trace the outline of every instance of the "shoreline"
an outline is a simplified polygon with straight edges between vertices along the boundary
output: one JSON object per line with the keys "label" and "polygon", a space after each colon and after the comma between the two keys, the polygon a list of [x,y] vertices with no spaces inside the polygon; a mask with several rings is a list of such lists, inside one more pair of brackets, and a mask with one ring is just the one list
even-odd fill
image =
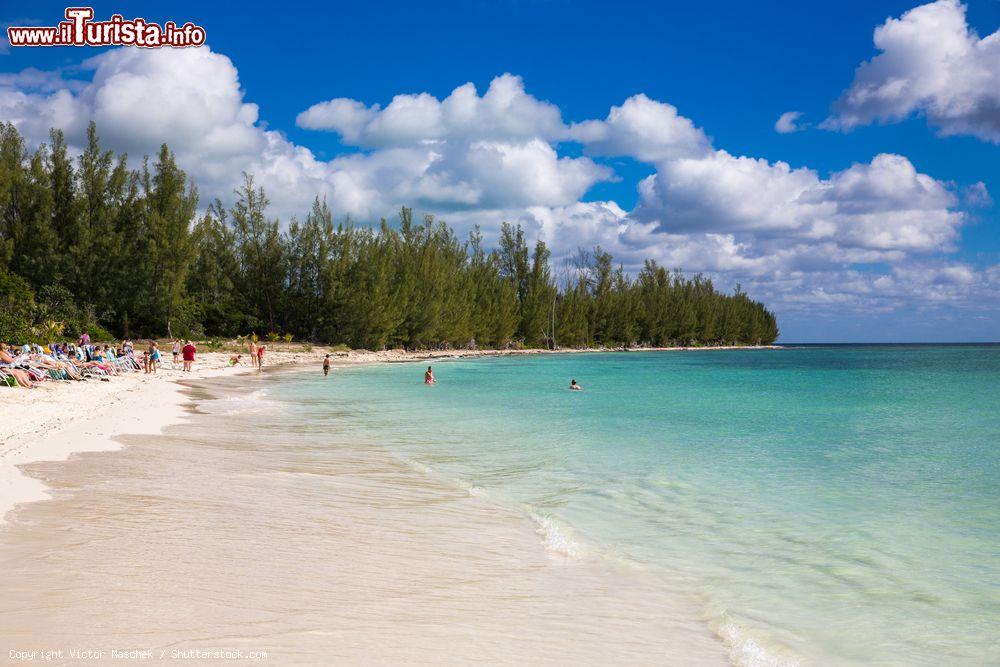
{"label": "shoreline", "polygon": [[255,375],[208,378],[191,384],[188,417],[159,436],[122,437],[123,449],[27,467],[54,489],[50,502],[24,504],[12,515],[0,548],[7,597],[1,609],[11,647],[76,647],[76,637],[86,636],[94,648],[186,649],[266,652],[266,664],[367,663],[455,664],[522,664],[525,659],[551,664],[652,664],[667,654],[692,665],[728,665],[725,646],[699,616],[694,602],[649,574],[602,558],[578,557],[553,549],[520,508],[471,492],[416,467],[374,442],[336,427],[342,418],[334,411],[305,423],[269,397],[272,385],[293,388],[302,369],[286,363],[269,379]]}
{"label": "shoreline", "polygon": [[[5,420],[0,427],[0,532],[7,521],[7,515],[19,505],[49,499],[51,495],[47,486],[22,470],[21,466],[34,463],[64,461],[79,453],[120,450],[125,446],[117,439],[127,435],[157,435],[183,419],[188,398],[185,383],[227,375],[247,374],[254,371],[248,367],[228,368],[228,353],[203,353],[197,367],[189,373],[169,368],[169,362],[155,376],[137,372],[111,377],[109,381],[65,382],[48,381],[35,389],[10,388],[4,395],[5,404],[19,416],[16,420]],[[296,363],[298,354],[278,353],[274,366]]]}
{"label": "shoreline", "polygon": [[[155,468],[157,459],[171,451],[148,446],[171,436],[165,430],[173,425],[198,426],[191,410],[198,399],[200,381],[226,378],[242,391],[256,375],[251,367],[227,368],[229,353],[205,353],[201,358],[202,366],[189,373],[165,370],[162,377],[148,377],[141,373],[116,377],[82,391],[74,391],[70,383],[20,392],[30,399],[49,398],[57,409],[45,412],[32,426],[11,436],[4,432],[0,462],[0,545],[24,556],[34,539],[27,539],[40,516],[60,517],[67,502],[88,505],[87,494],[63,493],[65,487],[43,474],[36,478],[19,467],[26,464],[54,462],[61,475],[81,470],[90,472],[77,477],[94,489],[121,477],[115,470],[122,462],[143,460]],[[553,548],[553,528],[537,517],[523,517],[518,509],[483,499],[465,489],[453,489],[435,476],[422,472],[401,460],[377,474],[399,475],[402,467],[411,472],[384,485],[393,500],[382,511],[375,507],[371,519],[381,532],[391,525],[400,495],[412,486],[436,493],[428,509],[443,501],[472,513],[451,521],[435,509],[427,516],[432,525],[453,535],[443,540],[431,539],[424,548],[430,556],[417,562],[434,562],[432,555],[448,544],[447,551],[463,539],[478,546],[467,556],[451,555],[466,567],[481,567],[484,553],[502,543],[508,554],[495,562],[513,567],[502,579],[514,572],[532,573],[533,586],[552,592],[578,585],[588,598],[613,581],[617,593],[604,601],[596,601],[591,611],[599,617],[618,619],[632,618],[633,613],[644,619],[646,633],[658,624],[673,637],[667,644],[694,660],[690,664],[727,664],[727,647],[672,590],[652,594],[646,579],[627,577],[602,559],[579,559],[563,548]],[[468,358],[538,354],[534,351],[499,352],[491,351],[457,354],[453,351],[414,352],[389,351],[376,353],[356,353],[336,359],[335,368],[463,357]],[[325,349],[307,352],[272,354],[264,369],[293,374],[319,368]],[[91,401],[100,405],[85,418],[61,419],[58,407]],[[544,600],[542,604],[560,614],[576,613],[562,601]],[[107,452],[115,458],[74,457],[74,453]],[[25,521],[7,521],[14,509],[26,512]],[[500,531],[496,542],[479,535],[480,531]],[[484,606],[499,615],[509,613],[504,602],[498,607]],[[406,569],[393,555],[385,565]],[[395,552],[399,545],[387,543],[380,548]],[[468,536],[468,526],[482,521],[479,527]],[[140,479],[133,482],[141,489],[147,484]],[[501,655],[492,648],[485,655]],[[60,526],[42,521],[41,526]]]}
{"label": "shoreline", "polygon": [[[185,382],[254,373],[250,366],[228,367],[229,352],[199,352],[194,369],[187,373],[173,369],[165,361],[158,374],[131,373],[112,377],[109,382],[47,382],[35,389],[11,388],[4,392],[5,404],[19,416],[0,425],[0,531],[6,523],[8,513],[20,504],[51,498],[49,490],[42,482],[23,472],[19,466],[39,462],[64,461],[78,453],[118,450],[125,446],[116,439],[129,435],[157,435],[183,418],[187,401]],[[460,359],[549,354],[574,354],[782,349],[780,345],[644,348],[593,348],[482,350],[441,350],[407,351],[399,349],[381,351],[353,350],[337,353],[323,347],[268,350],[263,368],[320,366],[326,353],[331,353],[333,368],[367,364],[416,362],[439,359]]]}

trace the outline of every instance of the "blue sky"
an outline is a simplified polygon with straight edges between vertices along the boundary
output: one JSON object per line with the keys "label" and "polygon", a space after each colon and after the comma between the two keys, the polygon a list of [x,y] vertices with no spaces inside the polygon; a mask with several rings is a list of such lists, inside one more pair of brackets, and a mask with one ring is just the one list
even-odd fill
{"label": "blue sky", "polygon": [[[340,210],[364,223],[409,203],[463,227],[481,223],[488,233],[501,217],[522,222],[555,249],[557,258],[581,243],[600,242],[631,266],[650,255],[671,266],[708,272],[724,287],[737,283],[774,306],[786,341],[1000,340],[1000,215],[975,192],[1000,197],[1000,145],[992,133],[1000,124],[1000,74],[980,74],[965,89],[940,80],[939,64],[894,36],[884,77],[911,77],[917,97],[880,98],[830,109],[847,89],[863,91],[857,66],[879,55],[872,32],[891,18],[898,20],[920,3],[843,2],[821,8],[812,3],[628,3],[627,6],[585,2],[300,3],[284,12],[244,2],[238,14],[208,3],[95,3],[96,17],[106,19],[113,12],[152,21],[192,21],[206,28],[213,61],[149,52],[123,58],[102,48],[9,49],[0,57],[0,118],[20,124],[29,138],[44,140],[31,118],[72,119],[56,108],[55,96],[65,88],[73,116],[97,115],[100,129],[113,147],[141,152],[156,147],[151,127],[156,123],[204,195],[227,197],[241,154],[272,193],[277,216],[300,214],[320,190]],[[525,122],[500,132],[496,116],[481,115],[474,126],[381,129],[400,117],[378,116],[397,95],[426,95],[443,102],[453,90],[470,81],[482,100],[496,76],[520,76],[520,87],[511,83]],[[192,92],[191,100],[167,118],[135,101],[122,123],[102,104],[139,93],[134,86],[100,94],[98,79],[120,83],[126,73]],[[965,21],[969,44],[1000,29],[1000,2],[969,1],[965,6],[946,2],[912,21],[936,44],[940,18]],[[744,212],[739,191],[720,191],[731,174],[759,171],[758,190],[774,182],[773,196]],[[296,119],[313,105],[336,99],[356,100],[353,109],[367,126],[351,135],[343,116],[317,110],[312,121]],[[2,20],[33,19],[32,25],[55,25],[66,5],[35,2],[15,15],[8,6]],[[610,120],[610,110],[641,94],[651,101],[625,136]],[[228,132],[203,124],[215,107],[205,107],[191,123],[173,119],[202,104],[219,104],[219,124],[227,122],[227,105],[241,118]],[[955,66],[975,72],[1000,58],[978,47]],[[668,132],[669,145],[653,152],[640,148],[663,139],[660,129],[681,120],[681,149]],[[198,152],[206,134],[242,137],[214,154]],[[801,111],[801,132],[777,133],[774,122],[784,112]],[[430,168],[418,152],[432,143],[439,158]],[[483,141],[505,158],[489,169],[491,157],[481,155]],[[960,116],[967,97],[980,112],[973,120]],[[31,67],[44,72],[43,82],[16,75]],[[141,60],[176,59],[176,66],[149,65]],[[964,80],[964,70],[947,72],[946,81]],[[220,103],[211,92],[234,85]],[[793,173],[790,177],[772,168],[783,161]],[[640,180],[656,187],[642,199]],[[310,158],[296,162],[296,150],[309,150]],[[256,117],[247,121],[246,105],[256,105]],[[561,123],[557,128],[546,114],[554,109]],[[537,184],[517,180],[527,171]]]}

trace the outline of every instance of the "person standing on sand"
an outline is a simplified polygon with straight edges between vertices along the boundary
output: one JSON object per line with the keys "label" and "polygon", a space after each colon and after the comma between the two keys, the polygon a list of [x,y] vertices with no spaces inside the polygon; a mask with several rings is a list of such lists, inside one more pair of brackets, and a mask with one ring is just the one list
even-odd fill
{"label": "person standing on sand", "polygon": [[174,339],[172,347],[172,369],[175,369],[180,359],[180,351],[181,345],[179,339]]}
{"label": "person standing on sand", "polygon": [[196,346],[189,340],[182,348],[183,363],[184,365],[183,370],[186,372],[190,372],[193,363],[195,359]]}
{"label": "person standing on sand", "polygon": [[149,356],[150,360],[149,364],[151,373],[155,374],[159,365],[160,357],[160,351],[155,341],[150,343],[149,350]]}
{"label": "person standing on sand", "polygon": [[330,355],[326,353],[323,363],[323,370],[324,376],[328,376],[330,369]]}
{"label": "person standing on sand", "polygon": [[264,356],[265,350],[265,346],[261,345],[257,347],[257,365],[258,371],[262,370]]}
{"label": "person standing on sand", "polygon": [[255,368],[257,367],[257,347],[253,339],[254,338],[249,338],[247,343],[247,347],[252,367]]}
{"label": "person standing on sand", "polygon": [[433,371],[431,366],[428,366],[427,370],[424,376],[424,381],[425,385],[433,385],[437,383],[434,377]]}

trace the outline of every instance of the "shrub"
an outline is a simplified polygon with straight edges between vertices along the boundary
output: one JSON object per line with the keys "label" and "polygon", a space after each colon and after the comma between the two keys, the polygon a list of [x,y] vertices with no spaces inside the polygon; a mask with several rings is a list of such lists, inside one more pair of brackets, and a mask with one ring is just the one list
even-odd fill
{"label": "shrub", "polygon": [[34,332],[36,339],[45,342],[49,342],[62,339],[65,328],[65,323],[49,319],[43,321],[34,327]]}
{"label": "shrub", "polygon": [[205,342],[204,344],[205,350],[215,352],[222,350],[225,346],[225,341],[220,338],[212,338]]}
{"label": "shrub", "polygon": [[0,268],[0,341],[15,343],[22,343],[33,338],[33,328],[36,306],[33,293],[26,281],[19,276]]}
{"label": "shrub", "polygon": [[112,333],[96,322],[91,322],[90,324],[84,327],[84,328],[89,334],[93,343],[102,342],[111,342],[116,340],[116,338]]}

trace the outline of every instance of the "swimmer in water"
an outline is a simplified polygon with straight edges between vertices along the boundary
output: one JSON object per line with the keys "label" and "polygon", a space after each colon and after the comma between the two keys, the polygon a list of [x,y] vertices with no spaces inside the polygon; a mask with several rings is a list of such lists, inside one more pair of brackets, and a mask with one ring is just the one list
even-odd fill
{"label": "swimmer in water", "polygon": [[330,368],[330,356],[331,355],[327,354],[324,359],[323,364],[323,370],[324,376],[328,376]]}
{"label": "swimmer in water", "polygon": [[569,388],[572,390],[581,391],[582,387],[579,385],[575,379],[572,379]]}
{"label": "swimmer in water", "polygon": [[427,385],[432,385],[437,383],[434,377],[432,367],[428,366],[427,370],[424,376],[424,383]]}

